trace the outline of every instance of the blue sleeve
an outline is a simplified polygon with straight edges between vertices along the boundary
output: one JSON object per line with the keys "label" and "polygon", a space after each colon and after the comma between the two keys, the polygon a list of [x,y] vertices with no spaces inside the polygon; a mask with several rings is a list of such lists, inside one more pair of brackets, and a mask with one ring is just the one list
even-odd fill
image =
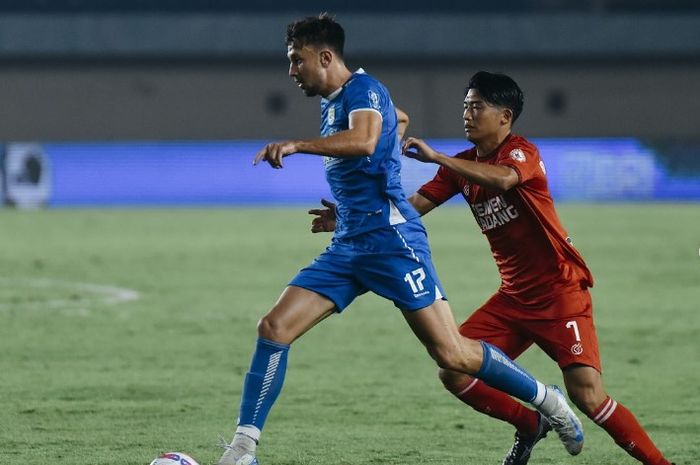
{"label": "blue sleeve", "polygon": [[348,116],[353,110],[364,109],[376,110],[383,118],[387,115],[387,112],[392,105],[386,91],[380,83],[370,79],[357,79],[346,88],[345,99],[345,106]]}

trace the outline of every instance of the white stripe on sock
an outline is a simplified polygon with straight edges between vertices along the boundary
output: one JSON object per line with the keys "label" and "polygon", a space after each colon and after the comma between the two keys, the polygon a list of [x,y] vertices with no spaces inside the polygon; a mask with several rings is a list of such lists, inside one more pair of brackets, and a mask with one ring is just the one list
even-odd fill
{"label": "white stripe on sock", "polygon": [[[604,417],[600,418],[601,419],[594,421],[598,424],[601,425],[612,415],[615,410],[617,406],[617,402],[613,400],[610,406],[610,407]],[[598,417],[600,416],[599,414]]]}
{"label": "white stripe on sock", "polygon": [[540,407],[544,402],[547,392],[546,386],[541,382],[536,380],[536,384],[537,388],[535,396],[530,403],[536,407]]}
{"label": "white stripe on sock", "polygon": [[479,380],[475,378],[465,389],[456,394],[458,397],[464,394],[473,388],[478,381]]}
{"label": "white stripe on sock", "polygon": [[253,422],[256,420],[257,416],[272,383],[277,371],[283,351],[279,351],[271,355],[268,364],[264,378],[262,388],[258,399],[253,417]]}
{"label": "white stripe on sock", "polygon": [[251,438],[257,442],[259,440],[261,432],[258,428],[252,425],[239,425],[236,430],[234,434],[242,434]]}
{"label": "white stripe on sock", "polygon": [[594,422],[598,423],[601,418],[606,414],[608,410],[612,405],[613,400],[609,397],[602,409],[593,419]]}

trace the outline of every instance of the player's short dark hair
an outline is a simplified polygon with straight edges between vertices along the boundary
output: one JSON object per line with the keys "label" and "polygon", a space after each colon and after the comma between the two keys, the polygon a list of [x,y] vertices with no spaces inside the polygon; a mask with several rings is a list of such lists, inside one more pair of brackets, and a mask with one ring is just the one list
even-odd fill
{"label": "player's short dark hair", "polygon": [[465,91],[465,97],[470,88],[478,91],[481,97],[490,104],[505,108],[509,108],[513,113],[513,118],[512,123],[514,123],[522,112],[524,101],[523,92],[514,80],[505,74],[491,73],[484,71],[480,71],[472,76]]}
{"label": "player's short dark hair", "polygon": [[326,46],[332,49],[338,56],[343,57],[344,50],[345,34],[342,26],[338,23],[327,13],[321,13],[320,15],[309,17],[293,22],[287,26],[286,43],[294,47],[301,48],[306,45],[321,46]]}

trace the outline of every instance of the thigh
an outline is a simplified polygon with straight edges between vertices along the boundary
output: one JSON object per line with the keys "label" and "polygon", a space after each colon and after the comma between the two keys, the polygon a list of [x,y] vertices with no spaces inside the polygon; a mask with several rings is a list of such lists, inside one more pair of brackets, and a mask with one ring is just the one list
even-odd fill
{"label": "thigh", "polygon": [[354,277],[353,263],[355,256],[354,250],[346,244],[334,242],[310,264],[304,268],[290,281],[289,285],[303,288],[318,294],[333,302],[336,311],[341,312],[359,295],[368,290]]}
{"label": "thigh", "polygon": [[411,222],[368,233],[357,247],[359,251],[355,264],[356,277],[366,288],[379,295],[392,301],[397,308],[406,311],[415,311],[427,307],[437,300],[445,299],[445,294],[433,265],[425,231],[419,222]]}
{"label": "thigh", "polygon": [[335,306],[333,302],[322,295],[306,289],[294,286],[287,286],[274,306],[261,320],[259,324],[259,336],[281,343],[290,344],[321,321],[333,313]]}
{"label": "thigh", "polygon": [[583,412],[590,416],[606,399],[607,395],[604,389],[601,374],[594,368],[590,366],[575,365],[563,370],[563,375],[566,388],[570,398]]}
{"label": "thigh", "polygon": [[482,350],[479,342],[466,338],[459,334],[448,301],[438,300],[425,308],[415,311],[403,311],[402,314],[417,337],[426,347],[431,356],[437,361],[440,367],[465,374],[472,374],[477,372],[482,362]]}
{"label": "thigh", "polygon": [[471,339],[481,340],[497,347],[512,359],[516,358],[532,345],[533,341],[526,332],[522,331],[510,315],[514,312],[513,305],[506,299],[497,293],[471,315],[459,328],[460,334]]}
{"label": "thigh", "polygon": [[583,365],[595,368],[598,372],[602,372],[597,336],[593,318],[591,297],[589,291],[580,291],[564,294],[556,297],[547,312],[556,317],[549,319],[526,321],[527,328],[532,333],[536,343],[563,369],[573,365]]}

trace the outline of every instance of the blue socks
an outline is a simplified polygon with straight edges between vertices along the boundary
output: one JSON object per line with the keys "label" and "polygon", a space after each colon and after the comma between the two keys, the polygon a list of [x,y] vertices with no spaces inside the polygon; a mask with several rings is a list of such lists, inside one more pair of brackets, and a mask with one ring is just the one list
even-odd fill
{"label": "blue socks", "polygon": [[538,406],[544,398],[545,390],[545,386],[512,360],[498,348],[490,344],[480,341],[483,349],[483,360],[481,368],[474,376],[482,380],[489,385],[523,401]]}
{"label": "blue socks", "polygon": [[[267,417],[282,388],[286,371],[287,359],[290,346],[259,338],[254,352],[249,371],[246,375],[241,402],[239,420],[239,426],[254,426],[258,431],[262,430]],[[481,341],[483,352],[483,360],[480,369],[474,376],[482,380],[489,385],[523,401],[539,407],[544,397],[546,387],[493,345]]]}
{"label": "blue socks", "polygon": [[239,425],[254,425],[258,430],[262,429],[268,414],[283,386],[286,369],[289,345],[278,343],[258,337],[255,351],[244,383],[239,416]]}

